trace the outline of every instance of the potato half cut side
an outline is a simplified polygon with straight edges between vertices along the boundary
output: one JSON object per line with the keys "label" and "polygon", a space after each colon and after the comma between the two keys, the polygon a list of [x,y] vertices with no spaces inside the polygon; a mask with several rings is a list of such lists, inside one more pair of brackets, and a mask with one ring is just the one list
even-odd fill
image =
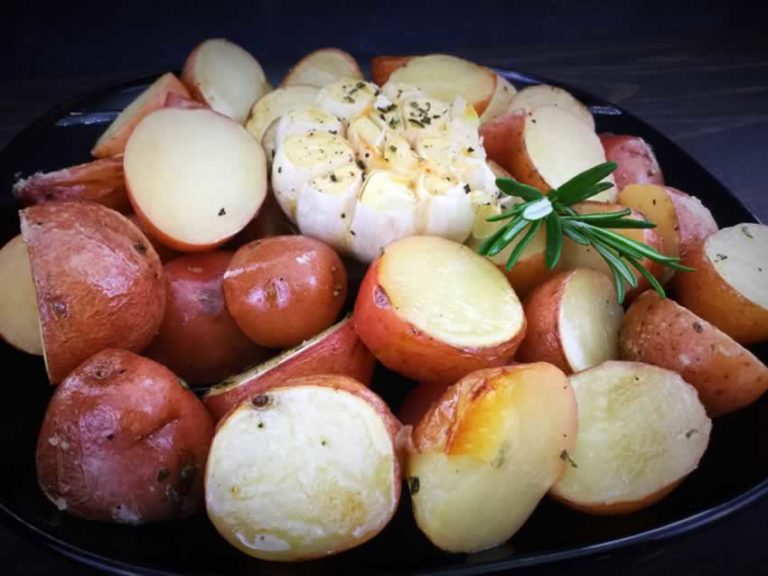
{"label": "potato half cut side", "polygon": [[714,325],[737,341],[743,343],[754,343],[768,340],[768,227],[752,223],[745,223],[717,231],[691,249],[684,259],[685,264],[696,269],[691,273],[681,272],[677,274],[675,282],[676,295],[679,303]]}
{"label": "potato half cut side", "polygon": [[190,98],[190,93],[181,81],[173,73],[166,73],[153,82],[150,86],[130,103],[115,119],[95,143],[91,153],[95,158],[104,158],[122,153],[133,129],[147,114],[165,106],[166,100],[170,94],[176,94],[186,98]]}
{"label": "potato half cut side", "polygon": [[436,546],[451,552],[472,552],[504,543],[519,529],[563,471],[566,455],[574,450],[577,425],[576,401],[566,376],[551,364],[538,363],[481,370],[467,376],[449,388],[413,430],[413,448],[407,456],[407,474],[415,518],[419,527]]}
{"label": "potato half cut side", "polygon": [[268,179],[263,149],[242,126],[210,110],[191,110],[166,108],[151,113],[136,127],[126,147],[124,160],[126,181],[132,205],[152,236],[170,247],[185,251],[205,250],[221,244],[245,227],[256,214],[266,195]]}
{"label": "potato half cut side", "polygon": [[630,513],[649,506],[665,496],[696,468],[708,445],[711,424],[694,388],[674,372],[642,363],[610,361],[570,377],[570,382],[577,399],[579,423],[575,452],[570,452],[565,472],[553,488],[552,495],[573,509],[595,514],[617,514]]}
{"label": "potato half cut side", "polygon": [[237,45],[224,39],[209,39],[197,46],[189,55],[184,65],[181,79],[195,97],[216,111],[243,125],[253,104],[271,89],[261,66],[249,52]]}
{"label": "potato half cut side", "polygon": [[39,316],[35,288],[30,268],[28,250],[20,234],[6,243],[0,250],[0,337],[13,346],[29,354],[42,355],[43,351]]}
{"label": "potato half cut side", "polygon": [[210,413],[218,420],[228,411],[247,398],[283,383],[292,378],[325,374],[336,374],[348,376],[366,385],[370,384],[375,362],[374,358],[358,337],[351,317],[348,317],[297,347],[287,351],[238,375],[230,377],[208,391],[203,399]]}
{"label": "potato half cut side", "polygon": [[342,50],[334,48],[323,48],[310,53],[293,66],[283,80],[280,86],[285,87],[299,85],[307,85],[321,88],[342,79],[348,78],[362,80],[363,76],[358,64],[354,57]]}
{"label": "potato half cut side", "polygon": [[27,246],[39,311],[44,355],[51,383],[56,384],[83,361],[104,348],[119,348],[139,352],[146,348],[157,333],[164,313],[165,290],[160,259],[148,239],[129,220],[112,210],[96,204],[81,202],[62,202],[33,206],[20,212],[22,235]]}
{"label": "potato half cut side", "polygon": [[474,107],[477,114],[482,114],[492,100],[496,89],[497,75],[492,70],[463,59],[453,56],[441,54],[433,54],[411,58],[394,70],[388,78],[387,83],[415,86],[420,89],[429,96],[450,103],[455,97],[461,97]]}
{"label": "potato half cut side", "polygon": [[244,401],[219,424],[210,452],[206,472],[206,504],[209,517],[220,534],[231,544],[248,555],[267,560],[290,561],[313,559],[340,552],[364,543],[382,530],[395,512],[400,496],[401,477],[395,442],[400,426],[383,401],[361,384],[343,376],[317,376],[291,380],[284,385]]}
{"label": "potato half cut side", "polygon": [[624,359],[652,364],[675,371],[696,388],[708,414],[713,417],[733,411],[753,403],[768,389],[768,368],[756,357],[726,334],[697,315],[668,298],[663,300],[655,291],[647,291],[635,300],[626,312],[619,337],[620,356]]}
{"label": "potato half cut side", "polygon": [[587,107],[566,90],[552,85],[540,84],[524,88],[515,94],[508,106],[507,111],[517,111],[527,114],[537,108],[544,106],[552,106],[557,107],[570,113],[581,120],[594,132],[595,128],[594,118]]}
{"label": "potato half cut side", "polygon": [[661,169],[651,146],[639,136],[621,135],[603,133],[598,135],[604,148],[607,160],[615,162],[618,166],[613,174],[618,190],[622,190],[627,186],[633,184],[652,184],[664,186],[664,179]]}
{"label": "potato half cut side", "polygon": [[566,373],[577,372],[609,360],[618,358],[618,336],[624,309],[618,304],[613,283],[605,274],[589,269],[578,269],[560,274],[534,290],[525,301],[524,307],[528,325],[527,333],[516,355],[516,359],[521,362],[546,361],[554,364]]}
{"label": "potato half cut side", "polygon": [[270,125],[284,115],[296,109],[313,104],[319,92],[319,88],[307,85],[294,85],[275,90],[265,95],[254,104],[245,127],[257,141],[261,142]]}
{"label": "potato half cut side", "polygon": [[354,315],[356,329],[361,339],[376,357],[389,368],[420,382],[441,382],[447,385],[476,369],[502,365],[512,357],[525,333],[525,320],[520,302],[504,276],[493,263],[464,246],[439,237],[412,236],[391,243],[367,271],[356,300]]}

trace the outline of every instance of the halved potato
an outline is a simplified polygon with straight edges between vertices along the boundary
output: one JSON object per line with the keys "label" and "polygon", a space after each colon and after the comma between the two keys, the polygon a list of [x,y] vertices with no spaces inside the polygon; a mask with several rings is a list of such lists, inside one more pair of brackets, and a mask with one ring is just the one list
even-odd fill
{"label": "halved potato", "polygon": [[139,352],[146,348],[157,333],[164,313],[165,297],[161,262],[150,242],[130,221],[116,212],[97,204],[82,202],[62,202],[34,206],[20,211],[21,231],[28,250],[40,317],[44,356],[51,384],[56,384],[83,361],[104,348],[119,348]]}
{"label": "halved potato", "polygon": [[341,552],[364,543],[382,530],[394,514],[400,497],[401,481],[396,441],[400,426],[383,401],[360,383],[343,376],[326,375],[295,379],[245,400],[219,423],[211,448],[206,469],[206,505],[209,518],[222,536],[231,544],[247,554],[261,559],[281,561],[307,560]]}
{"label": "halved potato", "polygon": [[756,357],[726,334],[695,314],[670,299],[664,299],[653,291],[647,291],[637,298],[626,312],[620,333],[619,344],[620,354],[623,359],[648,363],[675,371],[696,388],[702,402],[712,417],[731,412],[755,402],[768,388],[768,368]]}
{"label": "halved potato", "polygon": [[39,355],[43,354],[40,321],[34,283],[31,274],[28,250],[20,234],[7,242],[0,250],[0,338],[17,348],[30,354]]}
{"label": "halved potato", "polygon": [[189,91],[175,75],[169,72],[161,76],[156,80],[121,112],[98,139],[90,153],[97,158],[104,158],[122,154],[132,131],[143,118],[153,111],[165,106],[166,98],[171,94],[177,94],[184,97],[190,97]]}
{"label": "halved potato", "polygon": [[617,135],[603,132],[599,137],[605,151],[606,158],[610,161],[616,162],[618,166],[613,174],[619,191],[631,184],[652,184],[664,186],[664,180],[662,172],[653,150],[647,142],[638,136],[624,135]]}
{"label": "halved potato", "polygon": [[674,372],[643,363],[610,361],[570,377],[570,382],[577,399],[579,426],[575,450],[568,454],[565,472],[552,489],[551,494],[571,508],[593,514],[626,514],[645,508],[667,495],[690,473],[695,470],[708,445],[711,424],[694,388]]}
{"label": "halved potato", "polygon": [[768,340],[768,227],[759,224],[745,223],[717,231],[692,247],[683,260],[685,265],[695,268],[695,272],[677,274],[674,287],[676,296],[679,303],[741,343],[754,343]]}
{"label": "halved potato", "polygon": [[271,89],[261,65],[250,53],[241,47],[227,40],[219,38],[206,40],[200,44],[190,53],[185,62],[181,78],[195,98],[207,104],[212,109],[243,125],[253,104]]}
{"label": "halved potato", "polygon": [[441,549],[453,552],[471,552],[495,546],[507,540],[519,529],[563,471],[567,454],[572,453],[575,445],[577,426],[576,400],[566,377],[559,369],[545,363],[486,369],[471,373],[448,389],[413,429],[413,447],[407,456],[406,472],[417,524],[430,540]]}
{"label": "halved potato", "polygon": [[284,115],[298,108],[313,104],[319,92],[319,87],[307,85],[292,85],[275,90],[265,95],[254,103],[245,127],[257,141],[261,142],[270,125]]}
{"label": "halved potato", "polygon": [[342,50],[334,48],[324,48],[312,52],[303,58],[291,68],[286,76],[280,84],[281,88],[298,85],[307,85],[321,88],[334,82],[346,78],[362,80],[363,76],[358,64],[354,57]]}
{"label": "halved potato", "polygon": [[256,214],[266,195],[268,180],[263,149],[243,127],[211,110],[163,108],[149,115],[135,128],[126,147],[124,160],[126,181],[130,199],[136,213],[154,238],[173,248],[184,251],[200,251],[218,246],[241,230]]}
{"label": "halved potato", "polygon": [[390,243],[383,253],[368,269],[358,293],[354,311],[355,327],[361,339],[379,361],[391,369],[420,382],[441,382],[448,385],[476,369],[502,365],[512,357],[525,333],[526,322],[520,302],[504,276],[490,261],[464,246],[439,237],[412,236]]}
{"label": "halved potato", "polygon": [[504,114],[508,111],[517,91],[510,81],[500,74],[497,73],[495,90],[493,96],[485,109],[480,116],[481,123],[490,121]]}
{"label": "halved potato", "polygon": [[[591,246],[585,246],[577,243],[566,237],[563,242],[562,259],[563,270],[573,270],[579,268],[589,268],[603,273],[612,278],[610,267],[596,250]],[[633,240],[641,242],[659,251],[663,249],[660,236],[654,228],[649,229],[616,229],[612,231]],[[588,214],[621,211],[625,209],[623,205],[589,201],[572,206],[579,214]],[[638,287],[633,289],[625,282],[626,295],[625,300],[630,301],[651,286],[636,268],[630,267],[638,281]],[[657,278],[661,278],[665,268],[661,264],[644,257],[640,262],[649,272]],[[634,219],[645,220],[644,216],[638,212],[633,211],[630,217]]]}
{"label": "halved potato", "polygon": [[374,367],[375,359],[358,337],[350,316],[302,344],[240,374],[229,378],[208,390],[203,400],[214,419],[219,420],[223,415],[246,398],[257,395],[272,387],[280,385],[293,378],[326,374],[337,374],[347,376],[366,385],[370,385]]}
{"label": "halved potato", "polygon": [[131,210],[126,190],[122,157],[100,159],[46,173],[38,173],[18,180],[13,184],[12,192],[19,202],[26,206],[56,201],[85,201],[94,202],[124,213]]}
{"label": "halved potato", "polygon": [[566,90],[552,85],[540,84],[524,88],[515,94],[508,106],[507,111],[512,112],[520,112],[527,114],[542,106],[552,106],[560,108],[572,114],[580,119],[594,132],[595,124],[594,119],[589,109]]}
{"label": "halved potato", "polygon": [[482,114],[492,100],[496,89],[497,75],[489,69],[464,59],[444,54],[432,54],[424,56],[417,56],[409,59],[390,74],[387,83],[412,86],[420,89],[429,96],[449,103],[457,97],[461,97],[474,107],[477,114]]}
{"label": "halved potato", "polygon": [[606,361],[618,358],[618,336],[624,309],[618,304],[613,283],[605,274],[589,269],[576,269],[556,276],[534,290],[525,301],[524,308],[528,324],[527,334],[516,355],[516,360],[523,362],[545,361],[553,364],[567,373],[578,372]]}
{"label": "halved potato", "polygon": [[[488,157],[510,172],[516,179],[537,188],[545,193],[587,169],[606,161],[605,153],[598,137],[583,119],[558,106],[548,105],[534,108],[527,112],[513,110],[481,126],[480,131]],[[615,187],[594,196],[593,200],[609,202],[615,201],[616,193]],[[612,175],[604,180],[613,184]]]}

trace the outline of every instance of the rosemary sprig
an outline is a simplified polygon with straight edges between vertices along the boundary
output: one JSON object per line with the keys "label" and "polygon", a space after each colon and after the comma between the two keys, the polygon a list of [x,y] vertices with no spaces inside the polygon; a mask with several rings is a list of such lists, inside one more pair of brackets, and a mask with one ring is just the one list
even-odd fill
{"label": "rosemary sprig", "polygon": [[639,282],[632,269],[636,269],[663,298],[666,294],[659,282],[640,262],[645,258],[682,272],[693,270],[680,264],[679,258],[665,255],[645,244],[616,233],[611,229],[635,229],[654,228],[655,224],[646,220],[632,219],[630,209],[594,214],[578,214],[571,206],[610,188],[612,184],[602,181],[618,167],[615,162],[605,162],[578,174],[557,188],[549,190],[546,195],[537,189],[510,178],[496,179],[496,186],[506,195],[520,198],[524,201],[499,214],[486,219],[490,222],[509,220],[480,246],[479,253],[491,257],[496,255],[527,230],[511,252],[506,263],[507,270],[511,269],[518,261],[523,251],[544,224],[546,231],[545,261],[548,268],[553,270],[562,256],[563,238],[567,237],[579,244],[593,246],[609,266],[615,283],[618,301],[623,302],[625,294],[625,283],[634,289]]}

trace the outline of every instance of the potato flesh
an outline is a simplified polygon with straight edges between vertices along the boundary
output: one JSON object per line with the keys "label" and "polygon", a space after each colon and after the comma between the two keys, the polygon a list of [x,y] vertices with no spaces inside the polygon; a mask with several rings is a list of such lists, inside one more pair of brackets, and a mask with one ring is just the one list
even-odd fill
{"label": "potato flesh", "polygon": [[546,84],[541,84],[524,88],[514,96],[506,111],[520,110],[526,113],[543,106],[553,106],[569,112],[581,120],[594,132],[595,124],[594,119],[589,109],[564,89]]}
{"label": "potato flesh", "polygon": [[265,197],[267,184],[266,163],[262,148],[244,129],[228,119],[208,110],[161,109],[151,114],[137,126],[126,147],[125,170],[132,201],[151,224],[165,235],[190,245],[211,245],[226,239],[244,227],[255,214]]}
{"label": "potato flesh", "polygon": [[608,362],[569,378],[576,395],[579,414],[579,428],[576,448],[571,457],[574,465],[566,467],[566,471],[554,488],[558,496],[578,504],[604,504],[639,501],[678,481],[695,469],[708,444],[711,424],[694,388],[673,372],[645,364],[629,362]]}
{"label": "potato flesh", "polygon": [[489,347],[509,341],[518,333],[524,321],[522,306],[503,274],[488,260],[476,254],[470,248],[436,237],[410,237],[412,238],[387,246],[380,268],[380,283],[399,316],[438,340],[457,347]]}
{"label": "potato flesh", "polygon": [[9,241],[0,251],[0,336],[14,346],[30,354],[43,355],[42,341],[35,286],[32,277],[27,249],[20,234]]}
{"label": "potato flesh", "polygon": [[367,401],[347,392],[316,386],[299,386],[270,391],[268,405],[260,407],[244,403],[220,425],[211,448],[206,473],[206,502],[209,516],[219,531],[230,543],[249,554],[265,559],[288,560],[321,556],[346,549],[363,541],[382,528],[392,515],[396,502],[395,454],[391,437],[381,417]]}
{"label": "potato flesh", "polygon": [[619,199],[620,203],[641,213],[657,225],[656,229],[660,236],[662,243],[662,253],[672,256],[680,256],[679,243],[680,239],[678,219],[674,205],[664,187],[651,184],[631,184],[622,189]]}
{"label": "potato flesh", "polygon": [[727,284],[749,301],[768,310],[768,227],[752,223],[747,223],[723,229],[708,237],[705,243],[705,252],[715,269]]}
{"label": "potato flesh", "polygon": [[[543,180],[552,188],[558,187],[574,176],[596,165],[606,161],[604,150],[597,135],[583,120],[562,108],[550,105],[536,108],[526,115],[524,134],[525,146],[531,161]],[[613,201],[616,196],[615,186],[590,199],[601,201]],[[611,175],[603,180],[615,184]]]}
{"label": "potato flesh", "polygon": [[559,314],[559,330],[564,354],[573,371],[580,371],[605,361],[618,358],[618,335],[623,315],[623,309],[617,302],[615,290],[609,278],[601,273],[586,269],[579,269],[570,278],[564,292]]}
{"label": "potato flesh", "polygon": [[299,62],[290,72],[283,82],[283,86],[289,86],[303,84],[319,87],[323,87],[343,78],[349,78],[362,79],[360,69],[352,56],[345,52],[335,49],[321,49],[310,54]]}

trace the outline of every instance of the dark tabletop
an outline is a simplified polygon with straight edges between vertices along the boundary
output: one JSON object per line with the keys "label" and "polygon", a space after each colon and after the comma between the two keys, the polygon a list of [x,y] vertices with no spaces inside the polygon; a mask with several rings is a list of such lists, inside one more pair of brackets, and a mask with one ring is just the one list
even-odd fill
{"label": "dark tabletop", "polygon": [[[336,45],[351,51],[363,61],[374,54],[436,51],[453,52],[480,61],[555,79],[613,101],[669,136],[719,179],[762,221],[768,221],[768,45],[763,30],[768,23],[768,9],[734,2],[634,2],[612,7],[600,2],[572,3],[553,0],[518,6],[508,2],[431,3],[430,11],[410,3],[380,2],[373,7],[357,2],[316,2],[312,8],[298,8],[285,2],[218,2],[219,9],[198,9],[194,2],[139,2],[15,3],[0,25],[0,147],[51,106],[113,81],[180,67],[186,54],[201,38],[224,35],[248,47],[276,79],[291,62],[313,48]],[[650,544],[621,553],[535,571],[539,574],[611,574],[748,575],[768,573],[768,501],[764,500],[710,527],[671,542]],[[11,524],[0,525],[0,574],[90,574],[94,571],[74,563],[18,533]]]}

